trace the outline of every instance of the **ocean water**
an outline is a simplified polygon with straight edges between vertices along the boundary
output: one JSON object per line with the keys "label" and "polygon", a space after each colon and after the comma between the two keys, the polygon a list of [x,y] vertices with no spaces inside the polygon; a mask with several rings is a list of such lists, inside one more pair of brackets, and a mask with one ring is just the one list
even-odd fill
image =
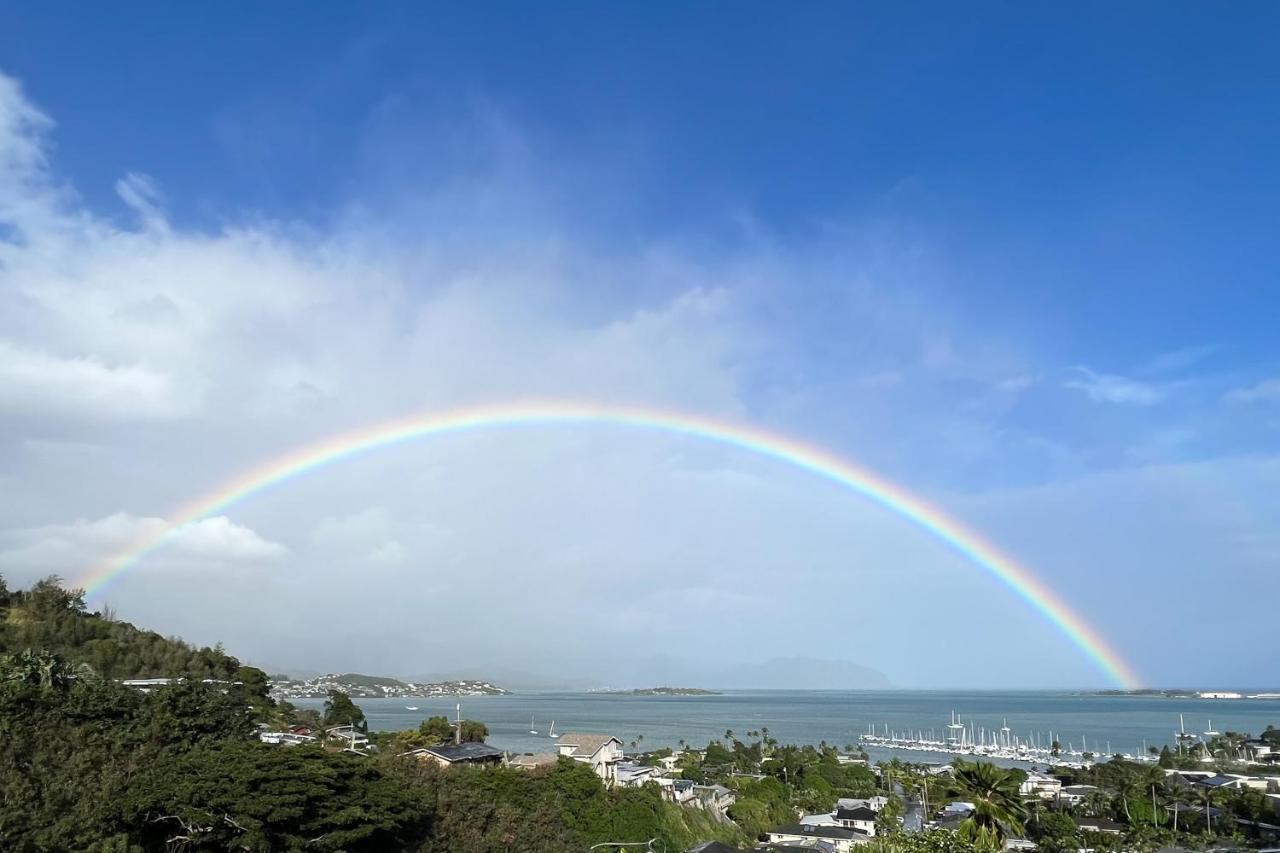
{"label": "ocean water", "polygon": [[[460,700],[464,718],[482,720],[490,729],[490,744],[515,752],[555,751],[547,732],[554,719],[556,732],[583,731],[610,733],[620,738],[628,749],[634,739],[642,750],[676,746],[680,739],[699,746],[731,729],[744,741],[746,732],[764,727],[781,743],[853,745],[869,725],[901,732],[934,731],[940,738],[952,712],[989,732],[1006,722],[1016,736],[1047,741],[1050,731],[1062,743],[1100,753],[1138,753],[1146,745],[1171,744],[1182,713],[1188,732],[1213,730],[1259,733],[1268,724],[1280,726],[1280,700],[1217,700],[1127,696],[1102,696],[1043,691],[733,691],[714,696],[660,697],[574,692],[528,692],[457,699],[358,699],[373,731],[415,728],[427,716],[444,714],[452,718]],[[898,750],[868,750],[874,759],[926,760],[922,756]],[[321,708],[324,700],[294,700],[298,706]],[[539,735],[529,735],[531,717]],[[419,711],[407,711],[406,705],[418,705]]]}

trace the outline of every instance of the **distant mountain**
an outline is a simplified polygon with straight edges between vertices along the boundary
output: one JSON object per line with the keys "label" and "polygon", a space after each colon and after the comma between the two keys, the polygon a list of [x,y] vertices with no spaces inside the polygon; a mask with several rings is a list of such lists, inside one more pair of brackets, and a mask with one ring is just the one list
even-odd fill
{"label": "distant mountain", "polygon": [[884,689],[893,687],[888,678],[877,670],[848,661],[815,659],[803,657],[775,658],[762,663],[733,666],[711,676],[703,681],[718,687],[735,688],[776,689]]}

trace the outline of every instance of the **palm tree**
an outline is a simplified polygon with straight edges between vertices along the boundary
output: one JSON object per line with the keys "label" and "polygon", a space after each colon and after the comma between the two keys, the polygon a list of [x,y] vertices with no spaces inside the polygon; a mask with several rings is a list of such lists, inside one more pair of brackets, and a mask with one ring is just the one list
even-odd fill
{"label": "palm tree", "polygon": [[733,739],[733,731],[730,729],[726,729],[725,738],[727,742],[731,742]]}
{"label": "palm tree", "polygon": [[1001,849],[1006,838],[1020,835],[1025,832],[1026,808],[1019,795],[1020,777],[1011,771],[987,763],[956,760],[953,764],[952,778],[948,787],[948,795],[974,805],[974,811],[959,827],[960,835],[978,845],[992,849]]}

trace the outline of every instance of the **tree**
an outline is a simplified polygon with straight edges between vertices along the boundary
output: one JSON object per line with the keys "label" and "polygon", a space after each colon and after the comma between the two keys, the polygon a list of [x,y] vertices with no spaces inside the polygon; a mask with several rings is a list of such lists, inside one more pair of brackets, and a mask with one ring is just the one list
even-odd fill
{"label": "tree", "polygon": [[483,743],[489,735],[489,731],[486,725],[482,722],[470,720],[463,720],[461,724],[461,741],[468,742]]}
{"label": "tree", "polygon": [[1019,789],[1023,775],[1017,771],[1011,771],[984,762],[969,762],[957,759],[953,764],[953,773],[948,789],[949,795],[974,805],[974,812],[961,823],[959,830],[963,837],[979,846],[991,849],[1001,849],[1006,838],[1023,835],[1027,811],[1020,798]]}
{"label": "tree", "polygon": [[1038,848],[1046,853],[1073,853],[1080,848],[1078,828],[1073,818],[1066,813],[1050,811],[1046,813],[1037,812],[1035,818],[1029,825],[1032,840],[1036,841]]}
{"label": "tree", "polygon": [[226,849],[275,850],[377,851],[403,848],[423,831],[430,813],[420,798],[358,757],[308,748],[282,749],[254,743],[223,742],[172,757],[153,766],[125,796],[125,809],[148,849],[222,850]]}
{"label": "tree", "polygon": [[324,708],[323,725],[327,727],[349,725],[361,730],[367,730],[367,725],[363,711],[350,698],[344,691],[330,690]]}

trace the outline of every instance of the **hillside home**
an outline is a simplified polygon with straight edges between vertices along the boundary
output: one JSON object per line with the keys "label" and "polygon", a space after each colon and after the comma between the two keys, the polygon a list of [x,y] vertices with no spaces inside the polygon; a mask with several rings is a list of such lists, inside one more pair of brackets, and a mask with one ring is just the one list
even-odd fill
{"label": "hillside home", "polygon": [[1027,772],[1026,778],[1020,785],[1019,792],[1022,797],[1027,798],[1034,797],[1047,800],[1056,799],[1063,786],[1061,780],[1046,774],[1032,770]]}
{"label": "hillside home", "polygon": [[656,768],[623,761],[614,766],[613,775],[614,783],[620,787],[641,787],[645,782],[654,780],[658,777]]}
{"label": "hillside home", "polygon": [[1057,798],[1059,802],[1072,807],[1079,805],[1099,792],[1099,787],[1080,783],[1079,785],[1062,786]]}
{"label": "hillside home", "polygon": [[877,811],[865,806],[860,806],[855,808],[837,808],[833,815],[838,825],[844,828],[858,831],[872,837],[876,834]]}
{"label": "hillside home", "polygon": [[598,777],[611,784],[615,779],[617,765],[623,761],[624,757],[622,741],[616,737],[602,734],[584,733],[566,733],[561,736],[557,744],[559,755],[569,757],[575,761],[590,765]]}
{"label": "hillside home", "polygon": [[526,754],[513,757],[508,761],[508,766],[523,770],[530,770],[556,766],[560,756],[553,753],[539,753],[535,754]]}
{"label": "hillside home", "polygon": [[457,765],[496,765],[501,763],[504,755],[502,751],[483,743],[448,743],[435,746],[416,749],[401,755],[412,756],[422,761],[433,762],[445,768]]}
{"label": "hillside home", "polygon": [[871,837],[858,832],[840,827],[812,826],[808,827],[798,824],[779,826],[768,832],[768,841],[773,844],[804,846],[813,846],[823,841],[836,853],[850,853],[855,846],[871,842]]}
{"label": "hillside home", "polygon": [[726,787],[718,784],[711,785],[695,785],[693,791],[696,798],[702,806],[706,809],[718,812],[723,816],[727,816],[727,809],[736,802],[736,794]]}

